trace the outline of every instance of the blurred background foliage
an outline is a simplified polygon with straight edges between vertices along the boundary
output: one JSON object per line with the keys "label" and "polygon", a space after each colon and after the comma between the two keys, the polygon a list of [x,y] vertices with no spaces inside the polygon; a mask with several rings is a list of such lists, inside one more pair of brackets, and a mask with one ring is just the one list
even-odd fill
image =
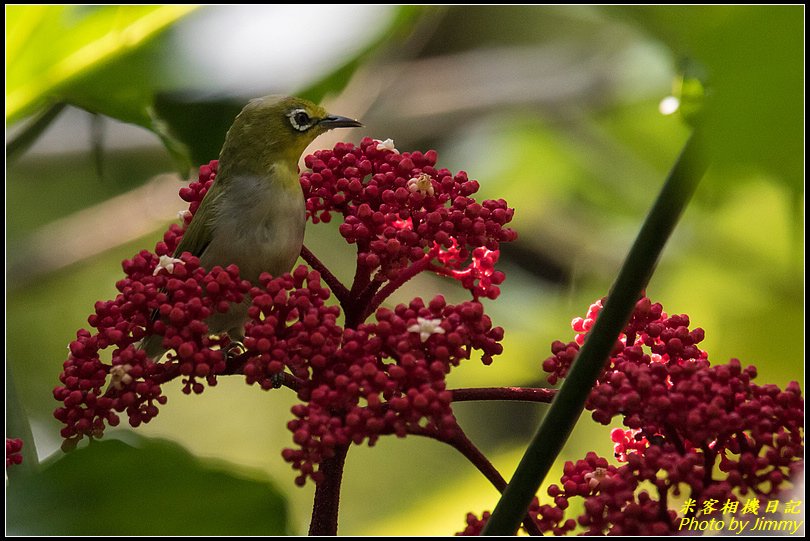
{"label": "blurred background foliage", "polygon": [[[554,339],[571,339],[570,320],[607,292],[619,265],[690,129],[678,115],[663,116],[658,108],[682,70],[699,72],[704,80],[713,165],[664,254],[647,292],[670,313],[686,313],[706,331],[705,347],[716,364],[733,357],[758,365],[760,384],[802,380],[804,340],[803,6],[731,7],[564,7],[228,6],[210,7],[6,6],[6,366],[13,371],[19,401],[7,401],[7,436],[24,411],[30,422],[43,468],[35,478],[11,473],[7,531],[32,534],[201,533],[306,533],[313,488],[296,488],[279,451],[291,441],[285,426],[294,397],[284,391],[264,393],[230,377],[198,396],[183,396],[178,385],[167,385],[168,403],[148,427],[111,429],[102,442],[63,457],[51,394],[69,343],[99,300],[113,297],[122,259],[154,244],[183,205],[176,194],[189,167],[215,159],[226,129],[247,98],[270,93],[296,94],[322,100],[330,111],[362,119],[366,126],[347,137],[393,138],[400,150],[438,150],[441,165],[480,180],[482,197],[507,199],[514,208],[518,241],[504,249],[501,261],[507,276],[500,299],[487,305],[494,322],[506,328],[505,353],[489,368],[470,362],[451,375],[451,386],[544,386],[540,365]],[[498,495],[457,453],[430,440],[386,438],[373,447],[353,447],[348,457],[340,519],[341,534],[442,535],[462,529],[465,512],[493,508]],[[456,407],[462,426],[508,479],[545,408],[540,405],[463,402]],[[352,252],[331,224],[308,228],[306,244],[348,283],[353,269]],[[608,430],[583,417],[558,463],[582,457],[589,449],[610,457]],[[453,282],[422,275],[398,292],[396,302],[442,293],[454,300],[466,297]],[[328,148],[337,140],[324,135],[313,148]],[[92,498],[98,505],[75,506],[76,498]]]}

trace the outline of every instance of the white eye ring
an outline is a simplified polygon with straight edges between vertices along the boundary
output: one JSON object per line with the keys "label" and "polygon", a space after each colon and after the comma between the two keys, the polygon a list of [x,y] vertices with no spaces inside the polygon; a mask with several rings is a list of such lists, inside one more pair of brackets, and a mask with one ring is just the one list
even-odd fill
{"label": "white eye ring", "polygon": [[312,127],[313,121],[306,110],[302,109],[294,109],[288,113],[288,117],[291,124],[296,130],[303,132]]}

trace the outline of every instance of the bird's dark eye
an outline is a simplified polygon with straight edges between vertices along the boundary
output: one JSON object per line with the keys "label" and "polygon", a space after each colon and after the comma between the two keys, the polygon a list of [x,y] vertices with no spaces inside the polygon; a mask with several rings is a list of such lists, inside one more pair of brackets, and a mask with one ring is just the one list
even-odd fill
{"label": "bird's dark eye", "polygon": [[300,109],[292,110],[288,115],[291,124],[296,130],[301,131],[305,131],[311,127],[313,123],[311,118],[308,113],[304,110]]}

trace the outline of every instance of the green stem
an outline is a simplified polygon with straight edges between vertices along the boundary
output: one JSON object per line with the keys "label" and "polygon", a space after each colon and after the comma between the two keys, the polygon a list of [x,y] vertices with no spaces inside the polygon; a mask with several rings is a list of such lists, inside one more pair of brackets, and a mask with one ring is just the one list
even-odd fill
{"label": "green stem", "polygon": [[618,336],[628,320],[641,293],[647,284],[664,246],[708,166],[699,132],[697,129],[687,142],[648,215],[621,269],[605,304],[561,387],[483,531],[483,535],[512,535],[516,532],[529,505],[545,478],[582,412],[589,393],[601,372]]}

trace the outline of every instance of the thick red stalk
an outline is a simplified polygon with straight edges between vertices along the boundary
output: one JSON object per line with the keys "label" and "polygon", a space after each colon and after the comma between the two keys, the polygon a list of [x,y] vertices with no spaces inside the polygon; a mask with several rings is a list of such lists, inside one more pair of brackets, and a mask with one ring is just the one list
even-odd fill
{"label": "thick red stalk", "polygon": [[[457,432],[452,438],[443,438],[435,432],[427,429],[413,431],[409,432],[414,435],[425,436],[450,445],[458,451],[473,465],[481,472],[484,476],[501,494],[508,484],[505,479],[489,460],[466,435],[460,427],[457,427]],[[527,516],[523,520],[524,527],[530,535],[543,535],[532,520]]]}
{"label": "thick red stalk", "polygon": [[498,387],[492,388],[466,388],[451,390],[453,397],[452,402],[494,400],[534,402],[550,403],[558,391],[556,389],[542,388]]}
{"label": "thick red stalk", "polygon": [[314,500],[309,532],[309,536],[326,535],[333,536],[337,535],[340,491],[345,461],[349,445],[335,447],[335,455],[323,461],[319,469],[324,475],[323,480],[317,485]]}

